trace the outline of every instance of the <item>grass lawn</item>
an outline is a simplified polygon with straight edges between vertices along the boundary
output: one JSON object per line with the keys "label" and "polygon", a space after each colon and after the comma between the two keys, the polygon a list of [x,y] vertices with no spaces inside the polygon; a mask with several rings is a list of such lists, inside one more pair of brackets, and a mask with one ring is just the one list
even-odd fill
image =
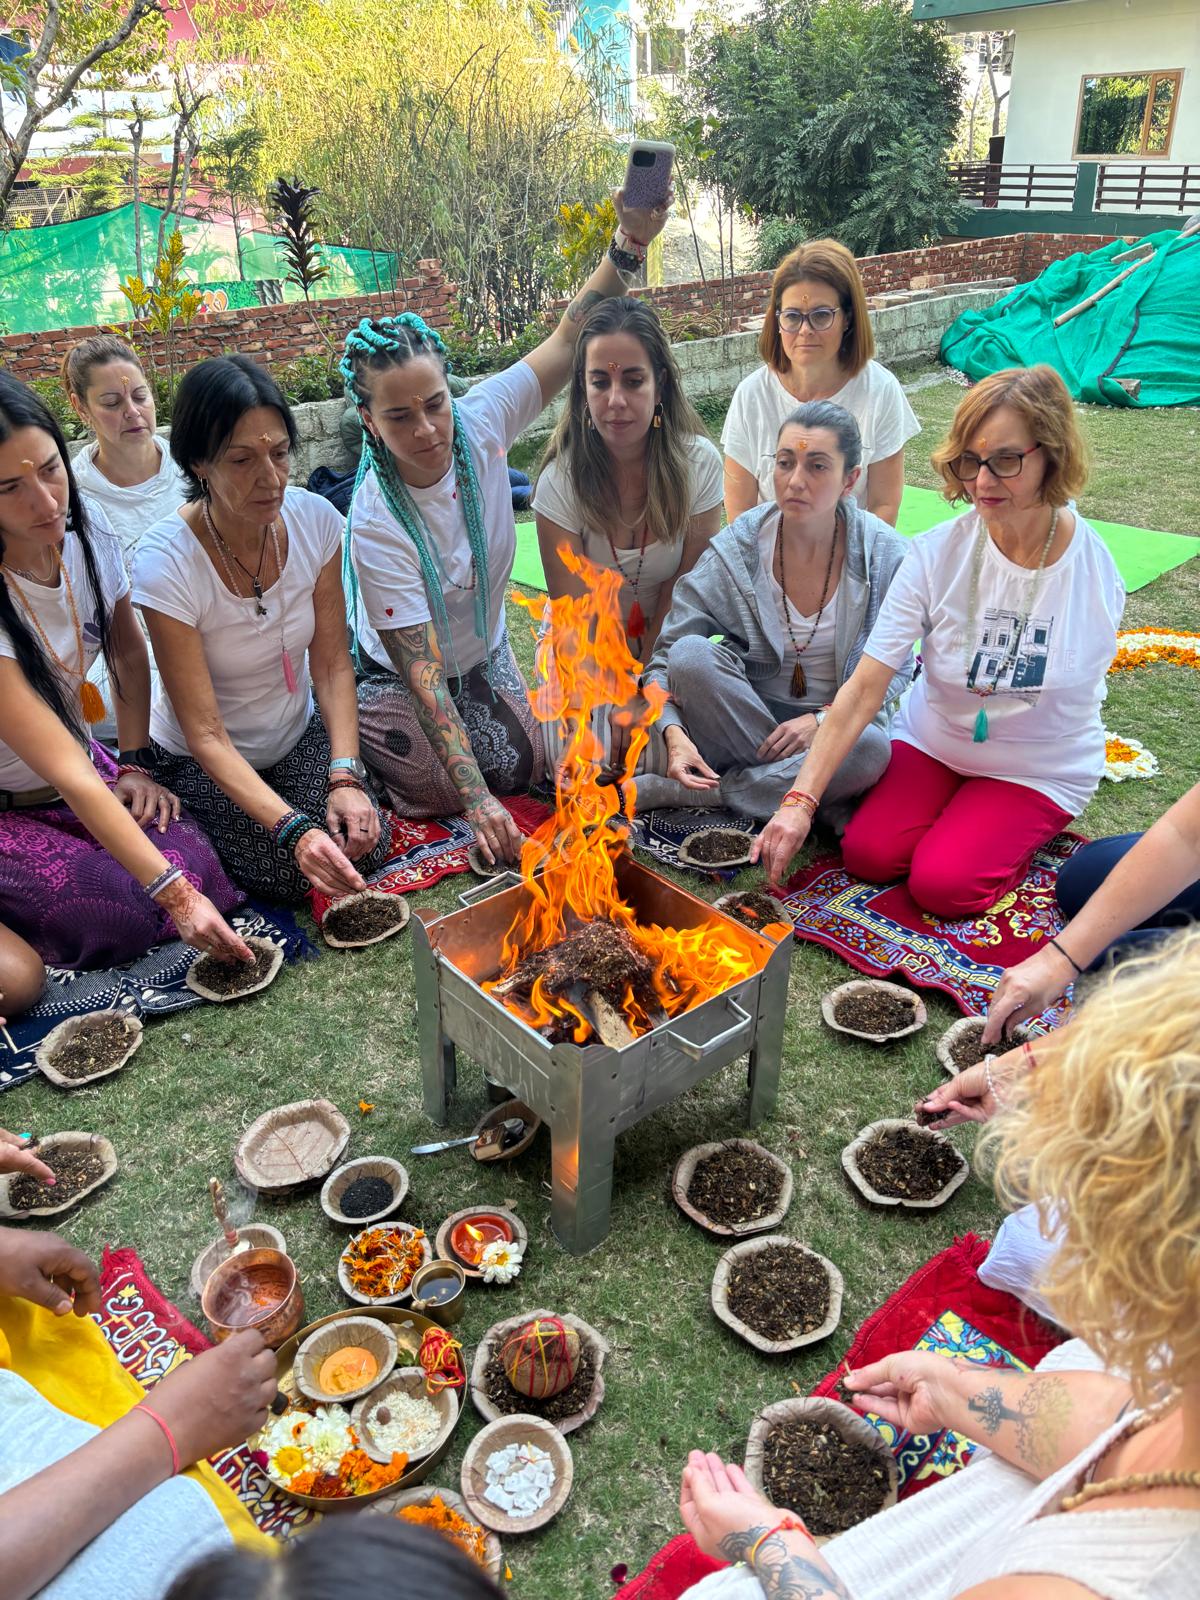
{"label": "grass lawn", "polygon": [[[526,1221],[532,1243],[524,1275],[509,1289],[471,1291],[463,1333],[468,1347],[497,1319],[538,1305],[577,1313],[602,1329],[612,1343],[605,1402],[594,1420],[571,1438],[577,1477],[566,1511],[543,1533],[507,1547],[515,1596],[605,1597],[612,1592],[608,1569],[619,1560],[635,1571],[678,1527],[678,1475],[689,1448],[702,1444],[740,1460],[751,1418],[761,1405],[806,1389],[838,1358],[857,1326],[916,1266],[966,1231],[991,1232],[999,1214],[989,1187],[973,1177],[940,1213],[878,1216],[860,1205],[840,1172],[839,1151],[859,1127],[879,1116],[901,1114],[940,1077],[932,1042],[956,1014],[945,1000],[929,995],[930,1027],[886,1052],[842,1040],[822,1028],[818,998],[848,972],[834,957],[806,944],[794,948],[779,1108],[758,1136],[792,1163],[797,1187],[786,1229],[838,1263],[847,1283],[841,1326],[830,1340],[792,1360],[758,1357],[719,1324],[709,1309],[709,1285],[720,1250],[680,1215],[668,1197],[669,1175],[677,1155],[694,1142],[741,1132],[744,1071],[737,1065],[622,1137],[617,1149],[612,1234],[595,1253],[575,1261],[557,1247],[548,1226],[549,1139],[508,1170],[478,1169],[464,1152],[408,1159],[408,1146],[433,1135],[421,1109],[414,998],[406,938],[352,955],[323,948],[320,960],[289,967],[253,1005],[205,1008],[154,1024],[129,1071],[65,1098],[39,1079],[3,1098],[0,1120],[10,1128],[94,1130],[111,1136],[123,1165],[116,1179],[65,1220],[61,1232],[94,1254],[105,1244],[137,1246],[155,1282],[190,1315],[200,1315],[187,1285],[191,1260],[214,1236],[205,1183],[212,1173],[233,1184],[231,1152],[242,1129],[271,1105],[318,1094],[337,1102],[355,1126],[348,1154],[391,1153],[409,1165],[413,1183],[401,1215],[433,1231],[448,1212],[473,1201],[514,1204]],[[1184,498],[1196,452],[1197,411],[1084,411],[1096,463],[1085,509],[1105,519],[1194,533]],[[1111,730],[1139,738],[1159,756],[1163,774],[1153,783],[1105,784],[1077,826],[1089,835],[1143,828],[1197,778],[1196,680],[1183,668],[1160,667],[1113,680],[1106,719]],[[342,1306],[334,1265],[346,1235],[326,1220],[313,1195],[258,1207],[287,1236],[313,1317]],[[1193,562],[1131,598],[1125,624],[1200,628],[1200,568]],[[945,423],[961,391],[949,382],[922,389],[911,397],[930,438]],[[479,1074],[460,1056],[460,1090],[450,1131],[468,1131],[486,1104]],[[463,1448],[480,1421],[470,1407],[437,1481],[456,1488]],[[413,898],[416,905],[447,912],[473,880],[461,877]],[[912,451],[908,481],[933,484],[920,451]],[[513,634],[527,650],[527,618],[514,607]],[[960,1129],[953,1137],[969,1153],[974,1135]]]}

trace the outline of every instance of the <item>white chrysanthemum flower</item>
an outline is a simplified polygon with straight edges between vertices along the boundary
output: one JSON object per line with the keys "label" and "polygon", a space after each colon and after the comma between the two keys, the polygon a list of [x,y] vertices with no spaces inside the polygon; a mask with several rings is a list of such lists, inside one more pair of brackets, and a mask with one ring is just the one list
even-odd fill
{"label": "white chrysanthemum flower", "polygon": [[344,1454],[354,1446],[347,1412],[338,1407],[320,1406],[306,1426],[299,1441],[315,1466],[320,1470],[336,1471]]}
{"label": "white chrysanthemum flower", "polygon": [[1105,729],[1106,757],[1104,776],[1115,783],[1132,778],[1151,778],[1159,774],[1158,759],[1137,740],[1116,735]]}
{"label": "white chrysanthemum flower", "polygon": [[507,1284],[519,1275],[523,1258],[521,1246],[511,1241],[497,1240],[486,1245],[482,1252],[480,1259],[484,1282]]}

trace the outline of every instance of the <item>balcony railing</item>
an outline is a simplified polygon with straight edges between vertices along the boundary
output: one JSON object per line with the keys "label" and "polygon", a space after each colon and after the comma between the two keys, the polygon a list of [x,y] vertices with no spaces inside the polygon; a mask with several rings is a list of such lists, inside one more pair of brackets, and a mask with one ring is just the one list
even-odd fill
{"label": "balcony railing", "polygon": [[1029,209],[1040,206],[1070,210],[1075,190],[1077,170],[1075,165],[1030,165],[1000,164],[979,161],[950,164],[948,171],[962,199],[988,208]]}
{"label": "balcony railing", "polygon": [[1189,212],[1200,209],[1200,166],[1192,165],[1167,166],[1157,165],[1130,166],[1123,164],[1100,164],[1098,170],[1095,206],[1097,210],[1113,211],[1117,210],[1144,211],[1157,213],[1174,211]]}
{"label": "balcony railing", "polygon": [[[980,161],[949,164],[948,173],[965,203],[985,209],[1014,210],[1049,210],[1078,213],[1126,211],[1159,215],[1191,212],[1200,209],[1200,166],[1117,163],[1036,164],[1024,165]],[[1088,185],[1094,179],[1094,196]]]}

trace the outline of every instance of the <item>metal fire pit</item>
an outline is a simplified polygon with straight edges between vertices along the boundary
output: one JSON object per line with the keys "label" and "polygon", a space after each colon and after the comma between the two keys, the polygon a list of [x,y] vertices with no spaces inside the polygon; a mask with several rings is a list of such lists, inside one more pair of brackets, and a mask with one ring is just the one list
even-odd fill
{"label": "metal fire pit", "polygon": [[582,1255],[602,1242],[609,1230],[615,1137],[749,1051],[749,1124],[754,1124],[772,1109],[777,1096],[792,938],[777,944],[747,929],[625,854],[616,863],[619,888],[642,922],[683,929],[709,926],[715,938],[733,926],[763,952],[760,971],[621,1047],[551,1043],[479,986],[499,973],[504,935],[530,897],[513,873],[459,896],[465,909],[440,917],[418,911],[414,924],[413,945],[425,1106],[432,1121],[444,1126],[456,1077],[456,1046],[463,1049],[546,1121],[552,1138],[552,1225],[559,1240],[571,1254]]}

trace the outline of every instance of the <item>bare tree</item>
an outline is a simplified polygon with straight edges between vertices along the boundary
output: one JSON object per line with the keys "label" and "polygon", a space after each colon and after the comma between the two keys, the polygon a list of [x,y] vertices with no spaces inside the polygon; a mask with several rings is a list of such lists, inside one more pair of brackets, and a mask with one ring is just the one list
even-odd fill
{"label": "bare tree", "polygon": [[[25,109],[15,133],[10,133],[0,120],[0,224],[4,221],[18,176],[27,158],[35,134],[47,120],[69,103],[86,74],[105,58],[121,48],[146,19],[163,14],[159,0],[129,0],[125,10],[112,6],[113,26],[84,48],[87,30],[79,28],[77,14],[82,8],[54,0],[46,0],[42,30],[35,43],[31,28],[30,49],[12,64],[20,71],[20,89]],[[55,55],[56,65],[74,53],[71,46],[77,43],[78,52],[69,66],[64,64],[43,87],[43,76]]]}
{"label": "bare tree", "polygon": [[173,215],[178,218],[183,212],[193,163],[200,146],[200,136],[195,121],[201,108],[210,97],[207,93],[193,89],[185,67],[177,67],[173,73],[175,122],[172,147],[172,159],[166,197],[159,222],[157,241],[157,256],[162,256],[166,239],[171,231],[168,224]]}

